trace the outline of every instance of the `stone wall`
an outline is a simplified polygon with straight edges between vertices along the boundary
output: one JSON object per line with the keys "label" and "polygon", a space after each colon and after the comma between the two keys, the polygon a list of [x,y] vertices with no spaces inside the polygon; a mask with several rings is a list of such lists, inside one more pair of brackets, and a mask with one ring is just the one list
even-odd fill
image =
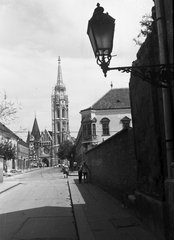
{"label": "stone wall", "polygon": [[[135,141],[135,153],[137,160],[137,170],[138,176],[137,180],[136,203],[137,216],[147,223],[153,232],[158,235],[159,239],[173,239],[174,233],[174,208],[173,179],[170,179],[169,172],[169,168],[167,160],[167,155],[165,133],[165,111],[163,101],[164,103],[164,89],[156,87],[152,84],[145,82],[140,78],[132,74],[131,73],[130,86],[130,95]],[[137,54],[137,60],[133,62],[133,66],[143,66],[141,65],[149,66],[159,64],[159,49],[157,29],[156,26],[157,22],[155,20],[152,33],[149,35]],[[166,3],[170,14],[166,13],[168,24],[171,22],[169,18],[171,15],[171,0]],[[160,79],[153,73],[151,76],[153,81]],[[174,117],[171,113],[170,120]],[[173,38],[171,32],[169,38]],[[171,94],[171,88],[167,91]],[[172,105],[172,97],[170,102]],[[173,49],[168,46],[168,49]]]}
{"label": "stone wall", "polygon": [[[132,114],[133,118],[132,119],[134,128],[135,140],[135,150],[136,156],[138,163],[138,189],[142,192],[149,195],[153,196],[162,201],[164,194],[163,177],[162,145],[161,144],[162,140],[160,127],[160,123],[159,119],[162,120],[163,118],[159,106],[159,102],[161,98],[161,94],[159,89],[155,86],[149,83],[141,81],[142,79],[132,74],[130,81],[130,95]],[[158,64],[157,41],[156,34],[152,34],[152,35],[148,37],[146,41],[139,51],[137,55],[137,59],[134,63],[134,65],[151,65]]]}
{"label": "stone wall", "polygon": [[103,189],[116,198],[124,203],[128,200],[128,195],[133,193],[136,187],[137,173],[137,168],[135,156],[134,151],[134,147],[133,130],[134,129],[131,128],[122,130],[107,140],[100,144],[96,147],[86,153],[86,159],[89,166],[91,172],[90,177],[90,181],[94,184],[98,186]]}

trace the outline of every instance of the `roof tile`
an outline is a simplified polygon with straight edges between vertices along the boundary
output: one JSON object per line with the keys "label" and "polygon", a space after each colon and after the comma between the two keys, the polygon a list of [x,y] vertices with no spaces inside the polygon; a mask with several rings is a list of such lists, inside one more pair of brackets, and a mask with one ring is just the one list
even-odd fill
{"label": "roof tile", "polygon": [[91,108],[94,109],[113,109],[118,108],[116,109],[126,108],[130,108],[129,88],[122,88],[118,89],[112,89],[108,92],[100,99],[94,104],[93,104]]}

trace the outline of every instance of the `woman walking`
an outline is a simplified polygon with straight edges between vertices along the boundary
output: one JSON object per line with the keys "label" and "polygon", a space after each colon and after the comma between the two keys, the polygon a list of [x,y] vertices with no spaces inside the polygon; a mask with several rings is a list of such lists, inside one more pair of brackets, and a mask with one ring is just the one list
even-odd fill
{"label": "woman walking", "polygon": [[87,165],[85,161],[83,164],[82,174],[83,173],[84,178],[84,182],[88,183],[88,175],[90,171],[89,170],[88,166]]}

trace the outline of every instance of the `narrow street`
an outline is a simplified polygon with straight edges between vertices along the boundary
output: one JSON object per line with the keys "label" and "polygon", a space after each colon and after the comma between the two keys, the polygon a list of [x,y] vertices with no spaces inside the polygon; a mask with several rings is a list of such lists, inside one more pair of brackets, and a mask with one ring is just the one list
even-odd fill
{"label": "narrow street", "polygon": [[7,191],[0,194],[0,240],[40,239],[44,240],[45,239],[63,239],[76,240],[78,239],[70,196],[68,184],[59,168],[45,168],[22,174],[7,178],[6,181],[10,182],[14,181],[19,183],[19,185]]}

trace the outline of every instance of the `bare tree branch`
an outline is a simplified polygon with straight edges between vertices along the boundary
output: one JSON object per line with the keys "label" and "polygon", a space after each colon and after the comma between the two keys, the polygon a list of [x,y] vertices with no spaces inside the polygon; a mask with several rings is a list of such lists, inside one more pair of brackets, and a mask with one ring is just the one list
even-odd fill
{"label": "bare tree branch", "polygon": [[1,98],[0,103],[0,121],[4,124],[8,124],[13,121],[17,118],[16,115],[18,111],[19,110],[21,109],[20,105],[16,100],[16,102],[11,100],[7,98],[7,95],[5,91],[4,91]]}

